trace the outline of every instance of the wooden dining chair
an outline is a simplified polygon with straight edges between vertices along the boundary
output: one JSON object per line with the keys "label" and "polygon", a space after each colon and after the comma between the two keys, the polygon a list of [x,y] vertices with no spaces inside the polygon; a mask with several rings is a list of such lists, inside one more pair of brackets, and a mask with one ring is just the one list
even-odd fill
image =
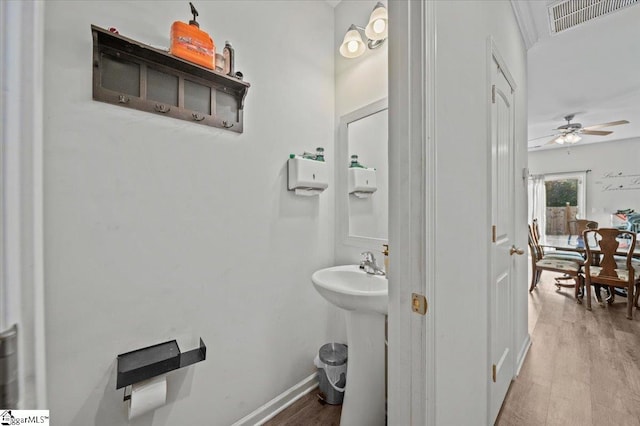
{"label": "wooden dining chair", "polygon": [[[542,257],[550,258],[554,258],[564,260],[568,260],[577,262],[581,265],[585,264],[584,263],[584,257],[580,252],[576,251],[560,250],[556,249],[552,250],[547,250],[540,245],[540,234],[539,227],[537,219],[533,219],[531,226],[534,242],[538,247],[538,249],[542,255]],[[596,225],[597,228],[597,222]]]}
{"label": "wooden dining chair", "polygon": [[575,234],[578,238],[582,237],[584,231],[588,229],[597,229],[599,225],[598,222],[586,219],[575,219],[577,220],[570,221],[569,224],[574,226],[574,230],[573,234],[570,229],[569,231],[570,233],[569,238]]}
{"label": "wooden dining chair", "polygon": [[[623,288],[627,289],[627,319],[633,319],[633,307],[638,307],[638,297],[640,293],[640,268],[636,268],[632,258],[636,240],[635,233],[614,228],[601,228],[594,230],[585,230],[582,235],[585,241],[597,240],[598,246],[586,245],[587,258],[584,266],[587,298],[587,310],[591,310],[591,286],[597,284],[613,287]],[[606,300],[610,305],[613,301],[615,292],[611,291],[612,296]],[[620,247],[621,240],[625,242],[628,248]],[[620,261],[623,256],[625,261]]]}
{"label": "wooden dining chair", "polygon": [[540,240],[540,235],[539,224],[538,219],[534,219],[533,218],[531,227],[532,225],[533,236],[538,244]]}
{"label": "wooden dining chair", "polygon": [[533,226],[529,225],[529,230],[528,243],[531,254],[532,264],[532,278],[529,291],[533,291],[537,284],[543,271],[559,272],[564,274],[574,280],[575,284],[571,285],[561,284],[557,281],[555,286],[562,287],[573,287],[576,300],[580,302],[579,296],[583,283],[583,277],[581,273],[582,267],[580,263],[576,261],[545,257],[540,247],[535,240]]}

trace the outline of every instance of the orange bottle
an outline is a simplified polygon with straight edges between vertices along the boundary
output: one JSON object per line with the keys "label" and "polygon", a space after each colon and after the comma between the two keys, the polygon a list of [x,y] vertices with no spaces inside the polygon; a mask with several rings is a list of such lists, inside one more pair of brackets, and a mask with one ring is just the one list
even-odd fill
{"label": "orange bottle", "polygon": [[196,19],[198,12],[190,1],[191,12],[194,18],[187,24],[177,21],[172,24],[170,36],[171,40],[170,53],[178,57],[210,69],[214,69],[215,45],[212,38],[205,32],[200,29]]}

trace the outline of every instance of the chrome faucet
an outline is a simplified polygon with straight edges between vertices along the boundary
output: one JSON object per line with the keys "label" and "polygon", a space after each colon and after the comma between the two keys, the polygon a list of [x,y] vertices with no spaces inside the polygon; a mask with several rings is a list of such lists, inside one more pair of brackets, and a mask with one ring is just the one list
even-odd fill
{"label": "chrome faucet", "polygon": [[367,251],[362,253],[363,259],[360,263],[359,268],[364,271],[368,274],[377,275],[385,275],[385,271],[377,265],[376,260],[372,252]]}

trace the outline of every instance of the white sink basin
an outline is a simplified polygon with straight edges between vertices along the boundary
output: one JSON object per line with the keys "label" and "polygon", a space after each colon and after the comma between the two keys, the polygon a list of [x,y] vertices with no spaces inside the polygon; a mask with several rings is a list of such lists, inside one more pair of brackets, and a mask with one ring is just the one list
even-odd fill
{"label": "white sink basin", "polygon": [[388,281],[384,276],[367,274],[356,265],[343,265],[319,270],[314,273],[311,278],[315,288],[326,300],[340,308],[351,311],[374,312],[386,315],[388,311]]}

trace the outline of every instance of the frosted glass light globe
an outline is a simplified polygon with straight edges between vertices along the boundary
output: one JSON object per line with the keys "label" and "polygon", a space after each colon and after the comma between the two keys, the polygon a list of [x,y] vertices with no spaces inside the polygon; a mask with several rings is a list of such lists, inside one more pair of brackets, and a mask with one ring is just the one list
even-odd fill
{"label": "frosted glass light globe", "polygon": [[381,19],[377,19],[373,24],[373,31],[377,34],[383,33],[386,27],[386,23],[385,20]]}
{"label": "frosted glass light globe", "polygon": [[377,3],[377,4],[372,12],[368,23],[365,29],[365,33],[367,37],[371,40],[385,40],[388,36],[388,16],[386,7],[381,3]]}
{"label": "frosted glass light globe", "polygon": [[348,30],[339,49],[341,55],[347,58],[355,58],[360,56],[366,51],[366,46],[363,41],[362,38],[355,25],[351,25]]}

